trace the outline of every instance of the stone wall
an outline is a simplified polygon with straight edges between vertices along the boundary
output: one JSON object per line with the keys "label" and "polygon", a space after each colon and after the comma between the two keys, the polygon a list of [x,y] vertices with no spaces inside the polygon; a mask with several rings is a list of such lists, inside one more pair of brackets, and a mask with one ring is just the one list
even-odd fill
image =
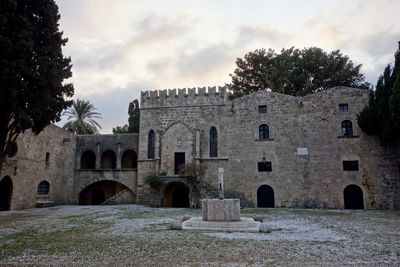
{"label": "stone wall", "polygon": [[[138,194],[139,203],[146,203],[148,190],[141,179],[152,172],[165,171],[171,176],[175,152],[185,152],[186,162],[193,161],[207,165],[207,173],[201,182],[201,196],[215,195],[217,182],[217,167],[224,167],[226,192],[229,196],[238,197],[248,206],[257,206],[257,189],[264,184],[271,186],[275,190],[275,207],[303,207],[344,208],[343,192],[345,187],[351,184],[359,186],[363,192],[365,208],[398,208],[399,174],[393,154],[388,148],[384,148],[376,138],[367,136],[358,128],[356,114],[368,103],[368,91],[354,88],[338,87],[303,97],[296,97],[265,91],[258,92],[230,101],[212,92],[210,101],[205,97],[200,98],[192,93],[182,93],[171,98],[157,92],[142,92],[141,121],[139,144]],[[218,157],[209,157],[209,132],[212,127],[216,127],[218,135]],[[155,159],[147,159],[148,132],[153,129],[156,134]],[[357,160],[359,164],[359,171],[343,171],[343,160]],[[348,137],[342,135],[341,123],[345,120],[352,121],[353,135]],[[269,126],[269,139],[259,140],[259,127],[262,123]],[[272,172],[258,172],[257,164],[264,161],[271,162]],[[259,105],[267,105],[267,113],[261,115],[258,111]],[[348,112],[339,112],[339,104],[348,104]]]}
{"label": "stone wall", "polygon": [[[11,158],[7,158],[0,176],[0,179],[9,176],[13,184],[13,188],[11,202],[11,210],[31,208],[36,206],[37,201],[42,201],[53,202],[56,204],[65,204],[73,202],[73,179],[75,144],[75,136],[72,134],[54,125],[49,125],[38,135],[33,134],[30,130],[26,131],[17,138],[17,154]],[[38,184],[42,181],[47,181],[50,185],[49,195],[37,195]]]}
{"label": "stone wall", "polygon": [[[137,164],[134,166],[124,166],[124,158],[125,153],[131,151],[135,157],[133,161],[137,161],[138,143],[138,134],[132,133],[134,134],[120,134],[98,135],[77,135],[76,140],[75,167],[74,174],[74,195],[75,203],[78,203],[80,192],[92,184],[97,182],[106,181],[113,181],[121,184],[129,188],[136,198],[137,176]],[[95,160],[94,168],[83,168],[82,164],[83,154],[88,151],[94,152]],[[113,164],[110,158],[110,154],[115,157]]]}

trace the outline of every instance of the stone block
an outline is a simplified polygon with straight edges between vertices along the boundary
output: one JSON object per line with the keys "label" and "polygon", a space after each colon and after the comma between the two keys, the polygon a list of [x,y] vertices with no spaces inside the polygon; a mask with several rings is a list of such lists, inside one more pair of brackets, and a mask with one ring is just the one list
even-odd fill
{"label": "stone block", "polygon": [[240,221],[240,199],[202,199],[202,215],[203,221]]}

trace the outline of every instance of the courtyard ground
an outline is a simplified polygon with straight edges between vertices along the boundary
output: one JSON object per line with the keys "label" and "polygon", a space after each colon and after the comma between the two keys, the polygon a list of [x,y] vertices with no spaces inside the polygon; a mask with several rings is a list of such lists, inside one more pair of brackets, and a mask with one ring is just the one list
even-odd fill
{"label": "courtyard ground", "polygon": [[14,265],[117,266],[131,265],[136,266],[400,266],[400,212],[386,211],[366,211],[279,209],[242,209],[242,216],[263,218],[272,232],[268,233],[197,233],[170,229],[170,223],[181,219],[185,216],[200,216],[200,210],[151,208],[137,205],[121,205],[117,206],[59,206],[48,208],[6,212],[0,213],[0,266],[10,264]]}

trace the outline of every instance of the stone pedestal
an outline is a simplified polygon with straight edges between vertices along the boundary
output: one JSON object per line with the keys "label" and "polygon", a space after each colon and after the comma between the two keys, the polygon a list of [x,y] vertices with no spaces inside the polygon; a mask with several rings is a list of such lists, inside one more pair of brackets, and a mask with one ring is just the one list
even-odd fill
{"label": "stone pedestal", "polygon": [[259,232],[260,223],[251,218],[240,218],[240,199],[202,199],[202,217],[193,217],[182,223],[182,229],[185,230],[205,232],[210,232],[214,231],[221,232]]}
{"label": "stone pedestal", "polygon": [[202,220],[205,221],[240,221],[240,199],[202,199]]}

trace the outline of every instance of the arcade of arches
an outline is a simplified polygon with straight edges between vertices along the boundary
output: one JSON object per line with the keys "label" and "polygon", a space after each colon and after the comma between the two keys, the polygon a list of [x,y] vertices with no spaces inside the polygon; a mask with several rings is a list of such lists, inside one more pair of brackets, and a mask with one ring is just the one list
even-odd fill
{"label": "arcade of arches", "polygon": [[0,182],[0,211],[5,211],[10,210],[12,193],[13,191],[13,184],[11,179],[9,176],[5,176]]}
{"label": "arcade of arches", "polygon": [[132,191],[124,185],[120,183],[115,181],[106,180],[102,181],[96,182],[86,187],[80,192],[79,197],[79,204],[84,205],[99,205],[117,194],[123,190],[127,190],[133,195]]}
{"label": "arcade of arches", "polygon": [[[137,155],[134,150],[128,149],[122,154],[121,159],[121,169],[137,169]],[[117,158],[115,153],[111,150],[107,150],[102,153],[100,163],[100,169],[116,169],[117,165]],[[96,169],[96,156],[94,152],[90,150],[84,152],[81,156],[80,167],[83,170]]]}
{"label": "arcade of arches", "polygon": [[180,182],[169,182],[165,187],[163,191],[163,206],[166,207],[172,207],[187,208],[190,206],[189,195],[190,191],[188,187],[184,184]]}

